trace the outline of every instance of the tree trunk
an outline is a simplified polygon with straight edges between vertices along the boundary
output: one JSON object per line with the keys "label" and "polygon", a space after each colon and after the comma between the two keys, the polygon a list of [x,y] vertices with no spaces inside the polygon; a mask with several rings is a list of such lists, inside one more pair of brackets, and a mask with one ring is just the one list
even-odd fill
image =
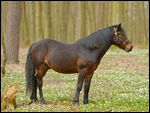
{"label": "tree trunk", "polygon": [[9,1],[8,4],[9,5],[8,8],[7,24],[6,39],[6,47],[7,59],[7,63],[18,63],[19,61],[18,55],[19,51],[19,46],[20,32],[20,28],[21,12],[21,2],[15,1],[17,2],[13,1]]}
{"label": "tree trunk", "polygon": [[[1,38],[2,43],[3,53],[3,58],[2,62],[1,71],[2,76],[4,76],[6,71],[5,72],[6,60],[7,62],[6,55],[6,47],[5,42],[4,33],[1,33],[4,35],[1,35],[2,40]],[[4,32],[3,30],[2,32]]]}
{"label": "tree trunk", "polygon": [[3,59],[1,69],[2,76],[4,76],[6,71],[5,72],[6,60],[7,62],[6,55],[6,49],[5,45],[4,36],[2,36],[2,41],[3,53]]}
{"label": "tree trunk", "polygon": [[42,1],[42,27],[41,25],[44,36],[43,38],[47,38],[50,37],[50,14],[49,5],[49,1]]}
{"label": "tree trunk", "polygon": [[77,13],[76,22],[75,35],[76,38],[74,39],[77,40],[84,37],[85,35],[85,19],[86,21],[85,17],[86,13],[85,15],[85,1],[77,1]]}
{"label": "tree trunk", "polygon": [[6,7],[7,3],[6,2],[2,2],[2,7],[3,5],[2,10],[2,17],[4,18],[1,18],[1,24],[2,22],[1,27],[1,32],[2,30],[1,37],[1,47],[2,49],[0,50],[3,50],[1,54],[1,58],[2,62],[1,67],[1,76],[4,76],[6,71],[5,72],[6,60],[7,60],[6,57],[6,49],[5,40],[5,36],[6,26],[5,25],[6,21],[5,23],[6,19],[6,15],[5,17],[6,11]]}

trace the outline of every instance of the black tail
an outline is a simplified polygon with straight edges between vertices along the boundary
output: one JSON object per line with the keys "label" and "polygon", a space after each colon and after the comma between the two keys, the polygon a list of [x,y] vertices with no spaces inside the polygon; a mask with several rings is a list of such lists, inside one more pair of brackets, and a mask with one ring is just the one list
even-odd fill
{"label": "black tail", "polygon": [[26,77],[26,95],[31,96],[32,92],[33,92],[33,88],[35,84],[34,81],[35,83],[35,67],[34,63],[32,59],[31,53],[31,49],[33,45],[31,45],[29,49],[27,54],[26,65],[25,69]]}

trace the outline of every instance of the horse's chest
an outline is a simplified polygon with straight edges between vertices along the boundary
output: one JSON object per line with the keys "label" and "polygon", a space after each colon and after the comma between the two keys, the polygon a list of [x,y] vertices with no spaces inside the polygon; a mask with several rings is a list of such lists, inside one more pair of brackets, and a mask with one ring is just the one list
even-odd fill
{"label": "horse's chest", "polygon": [[78,64],[77,62],[78,66],[78,70],[82,70],[80,69],[86,68],[88,72],[92,72],[96,70],[97,66],[98,66],[100,61],[98,60],[97,60],[96,56],[85,56],[83,57],[83,56],[78,59]]}
{"label": "horse's chest", "polygon": [[96,63],[89,65],[88,70],[91,72],[95,71],[97,68],[99,64],[99,62],[96,62]]}

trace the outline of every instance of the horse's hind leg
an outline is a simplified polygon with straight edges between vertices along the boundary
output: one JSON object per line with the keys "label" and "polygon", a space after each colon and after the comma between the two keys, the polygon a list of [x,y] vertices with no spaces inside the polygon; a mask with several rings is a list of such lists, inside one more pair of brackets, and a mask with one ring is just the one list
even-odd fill
{"label": "horse's hind leg", "polygon": [[45,102],[43,95],[43,90],[42,89],[43,83],[43,79],[42,79],[45,74],[49,68],[48,67],[47,65],[43,64],[40,66],[41,67],[37,69],[37,76],[36,74],[37,85],[39,89],[40,101],[43,105]]}
{"label": "horse's hind leg", "polygon": [[35,77],[34,82],[33,90],[32,94],[30,98],[32,101],[32,102],[36,102],[37,100],[37,85],[36,76],[33,77]]}
{"label": "horse's hind leg", "polygon": [[43,91],[42,88],[43,84],[43,80],[41,78],[37,78],[37,84],[39,89],[40,101],[43,105],[45,102],[43,95]]}

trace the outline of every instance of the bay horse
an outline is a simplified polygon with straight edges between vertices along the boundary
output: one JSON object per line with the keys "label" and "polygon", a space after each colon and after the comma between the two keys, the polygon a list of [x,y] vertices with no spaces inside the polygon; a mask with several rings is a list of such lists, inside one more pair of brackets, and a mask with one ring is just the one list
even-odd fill
{"label": "bay horse", "polygon": [[97,31],[86,37],[78,40],[75,43],[71,44],[67,44],[59,42],[55,40],[49,39],[44,39],[39,41],[32,44],[29,49],[27,55],[25,71],[26,71],[26,94],[30,95],[31,103],[37,101],[37,87],[39,88],[40,102],[45,104],[45,100],[44,100],[42,88],[43,84],[43,80],[42,79],[46,73],[48,69],[52,69],[57,72],[67,74],[75,73],[79,73],[76,89],[76,91],[75,95],[73,99],[73,103],[79,103],[79,97],[84,81],[84,93],[83,102],[84,104],[88,104],[88,97],[90,86],[91,80],[94,72],[97,68],[100,63],[101,60],[104,55],[110,47],[113,44],[126,51],[127,52],[131,51],[133,46],[131,42],[128,39],[123,28],[122,29],[121,24],[117,24]]}

